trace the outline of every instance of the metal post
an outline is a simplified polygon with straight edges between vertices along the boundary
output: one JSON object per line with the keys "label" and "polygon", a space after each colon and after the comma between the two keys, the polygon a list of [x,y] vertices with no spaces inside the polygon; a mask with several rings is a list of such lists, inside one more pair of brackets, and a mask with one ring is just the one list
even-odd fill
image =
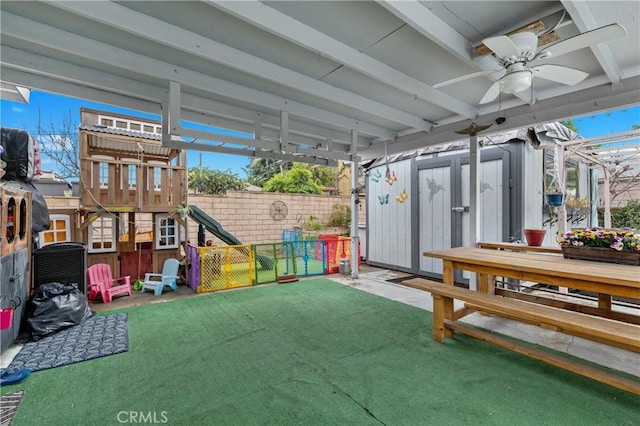
{"label": "metal post", "polygon": [[470,136],[470,246],[476,246],[476,245],[480,238],[480,218],[479,205],[480,183],[479,175],[480,169],[480,160],[479,147],[477,141],[477,133],[473,132]]}
{"label": "metal post", "polygon": [[606,166],[602,166],[603,170],[604,179],[603,190],[604,212],[604,228],[611,228],[611,204],[610,181],[610,177],[609,172]]}
{"label": "metal post", "polygon": [[[470,246],[475,247],[480,238],[480,222],[479,205],[480,183],[479,175],[480,165],[480,159],[479,148],[477,140],[477,132],[472,131],[470,135],[470,221]],[[478,280],[476,274],[471,274],[469,285],[470,290],[477,290],[477,284]]]}
{"label": "metal post", "polygon": [[[558,183],[560,187],[559,189],[564,195],[566,202],[567,193],[566,188],[565,165],[565,148],[557,141],[555,141],[554,156],[556,161],[554,162],[555,166],[555,172]],[[565,204],[564,203],[556,209],[557,219],[557,235],[563,235],[567,230],[567,216]]]}
{"label": "metal post", "polygon": [[350,151],[351,157],[351,237],[351,250],[352,278],[357,280],[359,269],[358,264],[359,260],[358,241],[358,209],[359,205],[358,186],[358,163],[357,150],[358,132],[354,128],[351,132],[351,147]]}

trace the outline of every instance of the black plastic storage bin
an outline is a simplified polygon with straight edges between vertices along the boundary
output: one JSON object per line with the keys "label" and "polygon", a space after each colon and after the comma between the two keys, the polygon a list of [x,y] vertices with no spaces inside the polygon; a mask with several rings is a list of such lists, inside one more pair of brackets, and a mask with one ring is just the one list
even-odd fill
{"label": "black plastic storage bin", "polygon": [[52,282],[71,283],[77,283],[80,291],[86,295],[86,275],[87,253],[86,246],[81,243],[54,243],[33,251],[33,290],[35,290],[39,285]]}

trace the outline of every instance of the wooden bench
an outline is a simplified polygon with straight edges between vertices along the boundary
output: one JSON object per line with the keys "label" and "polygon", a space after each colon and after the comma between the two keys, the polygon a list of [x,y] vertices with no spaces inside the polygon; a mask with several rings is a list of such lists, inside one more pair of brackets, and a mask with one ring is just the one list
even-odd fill
{"label": "wooden bench", "polygon": [[466,302],[468,308],[537,325],[544,328],[562,332],[640,353],[640,326],[552,307],[465,289],[415,277],[402,283],[407,286],[430,292],[433,298],[433,339],[441,343],[446,338],[454,338],[454,330],[463,333],[565,369],[627,391],[640,395],[640,383],[606,371],[583,364],[562,356],[513,341],[476,327],[465,325],[455,321],[459,317],[453,310],[453,299]]}
{"label": "wooden bench", "polygon": [[524,244],[513,243],[503,242],[478,242],[476,247],[482,248],[502,250],[523,251],[546,253],[555,254],[562,254],[562,251],[560,247],[546,246],[532,246]]}

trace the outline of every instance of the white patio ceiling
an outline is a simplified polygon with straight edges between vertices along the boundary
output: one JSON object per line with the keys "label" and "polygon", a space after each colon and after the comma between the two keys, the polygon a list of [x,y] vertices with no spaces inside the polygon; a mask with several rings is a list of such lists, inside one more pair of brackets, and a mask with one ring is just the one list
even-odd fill
{"label": "white patio ceiling", "polygon": [[[282,158],[286,151],[308,156],[309,162],[349,158],[353,142],[362,159],[383,155],[386,140],[389,154],[458,139],[455,131],[471,125],[494,123],[497,117],[506,117],[504,124],[493,124],[493,132],[640,103],[640,4],[636,1],[322,1],[231,1],[165,1],[17,2],[1,1],[1,82],[159,114],[163,103],[180,119],[256,135],[254,140],[220,136],[220,143],[198,142],[184,145],[205,150]],[[438,84],[473,72],[501,69],[490,55],[479,56],[475,48],[486,37],[504,34],[539,20],[548,28],[554,27],[566,9],[567,15],[554,32],[559,40],[615,22],[627,28],[626,36],[543,61],[587,71],[588,78],[573,87],[538,78],[534,79],[535,104],[529,104],[529,92],[505,96],[480,106],[479,101],[496,77],[490,74],[443,86]],[[178,133],[196,138],[204,135],[170,124]]]}

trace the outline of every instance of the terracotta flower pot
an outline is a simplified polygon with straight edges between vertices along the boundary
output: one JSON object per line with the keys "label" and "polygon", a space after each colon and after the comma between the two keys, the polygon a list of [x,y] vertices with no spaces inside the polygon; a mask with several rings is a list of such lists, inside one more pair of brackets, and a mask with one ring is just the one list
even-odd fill
{"label": "terracotta flower pot", "polygon": [[523,231],[527,244],[531,246],[541,246],[543,242],[544,238],[546,234],[546,230],[542,229],[524,229]]}

